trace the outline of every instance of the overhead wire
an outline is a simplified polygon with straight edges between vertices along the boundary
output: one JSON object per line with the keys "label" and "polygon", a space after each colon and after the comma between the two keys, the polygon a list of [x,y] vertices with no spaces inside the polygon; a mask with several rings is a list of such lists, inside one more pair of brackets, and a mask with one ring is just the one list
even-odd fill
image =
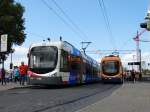
{"label": "overhead wire", "polygon": [[101,9],[104,19],[106,26],[107,32],[108,30],[110,44],[111,44],[114,50],[116,50],[116,48],[115,39],[114,39],[110,25],[110,23],[107,12],[105,5],[103,0],[98,0],[98,3]]}
{"label": "overhead wire", "polygon": [[114,39],[112,32],[109,19],[108,16],[108,14],[103,0],[102,1],[102,2],[104,9],[104,14],[106,15],[106,19],[109,30],[111,38],[112,36],[113,38],[110,39]]}
{"label": "overhead wire", "polygon": [[133,40],[130,38],[122,44],[121,48],[124,49],[125,46],[126,48],[126,46],[129,42],[129,41]]}
{"label": "overhead wire", "polygon": [[73,27],[74,25],[74,27],[81,35],[87,39],[88,37],[78,26],[65,12],[55,0],[51,0],[62,13],[72,25]]}
{"label": "overhead wire", "polygon": [[48,4],[45,0],[41,0],[45,6],[57,16],[67,27],[68,25],[68,29],[69,27],[75,34],[79,36],[80,39],[84,40],[86,39],[82,37],[70,24],[62,17]]}

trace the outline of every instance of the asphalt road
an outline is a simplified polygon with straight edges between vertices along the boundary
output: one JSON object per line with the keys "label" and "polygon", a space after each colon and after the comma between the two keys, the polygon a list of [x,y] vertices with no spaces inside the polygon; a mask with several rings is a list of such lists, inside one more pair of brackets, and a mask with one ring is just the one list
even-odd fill
{"label": "asphalt road", "polygon": [[0,112],[73,112],[92,104],[104,98],[109,96],[115,91],[123,85],[111,84],[106,84],[96,83],[98,84],[93,84],[85,85],[70,87],[51,87],[47,88],[43,87],[36,87],[28,88],[14,89],[0,92]]}

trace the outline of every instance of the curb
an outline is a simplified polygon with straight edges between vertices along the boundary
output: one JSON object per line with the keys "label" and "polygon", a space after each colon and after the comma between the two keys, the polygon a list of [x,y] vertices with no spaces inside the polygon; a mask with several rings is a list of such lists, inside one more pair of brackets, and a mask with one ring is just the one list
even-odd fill
{"label": "curb", "polygon": [[[0,92],[3,91],[11,90],[16,89],[26,88],[30,88],[31,86],[32,85],[19,86],[20,85],[16,86],[5,85],[1,88],[3,89],[0,89]],[[10,87],[9,88],[9,86],[10,86]]]}
{"label": "curb", "polygon": [[14,87],[7,89],[8,90],[20,89],[25,88],[29,88],[33,86],[30,85],[24,85],[26,86]]}

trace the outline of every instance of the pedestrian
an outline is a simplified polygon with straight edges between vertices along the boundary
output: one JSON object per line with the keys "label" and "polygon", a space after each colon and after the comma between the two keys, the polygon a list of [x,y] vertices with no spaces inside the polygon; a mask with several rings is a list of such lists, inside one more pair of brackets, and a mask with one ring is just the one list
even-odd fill
{"label": "pedestrian", "polygon": [[126,80],[127,76],[127,72],[124,72],[123,75],[124,80]]}
{"label": "pedestrian", "polygon": [[2,74],[1,69],[0,70],[0,83],[1,81],[1,80],[2,76],[1,78]]}
{"label": "pedestrian", "polygon": [[2,86],[4,82],[6,86],[6,82],[5,73],[5,69],[3,67],[1,70],[1,80]]}
{"label": "pedestrian", "polygon": [[19,81],[20,76],[18,66],[14,66],[13,74],[14,80],[15,83]]}
{"label": "pedestrian", "polygon": [[131,74],[133,83],[135,83],[135,71],[133,70],[132,69]]}
{"label": "pedestrian", "polygon": [[20,80],[20,85],[24,85],[24,84],[27,79],[25,78],[27,78],[27,74],[28,66],[23,64],[25,63],[23,62],[22,61],[20,66],[19,66]]}

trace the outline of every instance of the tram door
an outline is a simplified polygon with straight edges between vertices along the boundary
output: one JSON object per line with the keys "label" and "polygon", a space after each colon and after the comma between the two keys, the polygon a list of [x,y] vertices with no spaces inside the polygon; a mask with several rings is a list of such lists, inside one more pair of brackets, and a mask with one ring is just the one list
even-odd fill
{"label": "tram door", "polygon": [[82,58],[79,56],[71,56],[70,63],[70,72],[74,80],[74,83],[80,84],[82,81]]}

